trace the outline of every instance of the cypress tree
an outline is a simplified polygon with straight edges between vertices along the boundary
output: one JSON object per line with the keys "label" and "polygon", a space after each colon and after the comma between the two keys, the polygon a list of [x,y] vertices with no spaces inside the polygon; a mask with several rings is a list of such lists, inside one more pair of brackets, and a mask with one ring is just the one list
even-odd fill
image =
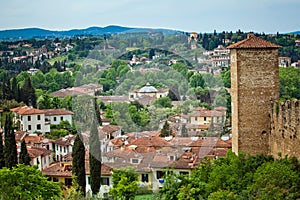
{"label": "cypress tree", "polygon": [[32,85],[30,77],[26,77],[26,79],[25,79],[23,87],[21,93],[22,91],[22,101],[28,105],[30,105],[34,107],[36,107],[36,100],[35,91]]}
{"label": "cypress tree", "polygon": [[2,131],[0,131],[0,169],[4,167],[5,166],[4,153],[3,144]]}
{"label": "cypress tree", "polygon": [[78,134],[77,135],[75,139],[72,151],[72,158],[73,158],[72,162],[73,170],[73,174],[76,178],[77,183],[79,187],[78,190],[85,196],[86,181],[85,174],[86,176],[85,169],[85,148],[83,143]]}
{"label": "cypress tree", "polygon": [[97,103],[97,100],[95,96],[94,101],[94,105],[95,113],[95,117],[97,121],[96,121],[100,127],[101,125],[102,127],[102,122],[101,115],[99,107]]}
{"label": "cypress tree", "polygon": [[21,164],[30,165],[30,161],[31,161],[30,157],[28,153],[25,141],[24,140],[21,144],[21,151],[19,157],[19,164]]}
{"label": "cypress tree", "polygon": [[13,128],[12,113],[8,112],[6,113],[5,114],[5,118],[4,126],[5,138],[4,142],[5,142],[4,150],[5,166],[8,168],[12,168],[12,167],[17,165],[17,152],[16,145],[15,136]]}
{"label": "cypress tree", "polygon": [[96,120],[93,120],[93,121],[90,133],[89,144],[89,152],[90,172],[90,178],[91,188],[92,192],[94,195],[98,193],[100,188],[101,174],[101,153],[99,137],[98,133]]}
{"label": "cypress tree", "polygon": [[16,100],[17,101],[21,100],[20,99],[19,94],[19,88],[16,77],[13,77],[11,84],[12,98]]}

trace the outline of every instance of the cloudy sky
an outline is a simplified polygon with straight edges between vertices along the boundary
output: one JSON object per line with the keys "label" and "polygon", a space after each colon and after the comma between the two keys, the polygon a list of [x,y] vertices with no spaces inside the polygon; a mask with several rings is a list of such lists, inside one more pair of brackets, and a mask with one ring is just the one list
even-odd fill
{"label": "cloudy sky", "polygon": [[270,33],[282,32],[288,32],[300,30],[300,18],[299,14],[300,0],[189,0],[101,0],[8,0],[1,2],[0,13],[0,30],[21,28],[28,27],[36,27],[54,30],[65,30],[77,28],[86,28],[92,26],[98,26],[117,25],[133,27],[167,28],[185,31],[210,32],[217,29],[217,32],[226,31],[235,31],[239,29],[243,31],[250,31]]}

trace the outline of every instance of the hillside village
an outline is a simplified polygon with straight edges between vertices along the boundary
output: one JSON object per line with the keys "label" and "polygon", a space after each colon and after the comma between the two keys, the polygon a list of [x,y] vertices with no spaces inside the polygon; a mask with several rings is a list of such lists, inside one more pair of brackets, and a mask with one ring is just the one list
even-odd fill
{"label": "hillside village", "polygon": [[[162,188],[165,180],[164,176],[170,168],[179,174],[189,174],[206,159],[217,160],[232,150],[231,103],[230,70],[230,51],[227,46],[236,42],[234,38],[223,38],[211,48],[204,49],[206,36],[191,32],[188,36],[174,36],[178,41],[166,51],[152,51],[141,45],[138,38],[131,39],[135,46],[131,44],[120,47],[115,44],[123,40],[114,35],[107,39],[79,38],[60,41],[22,41],[7,45],[0,52],[1,66],[16,75],[16,85],[13,85],[13,77],[6,77],[6,72],[1,71],[2,88],[11,88],[10,91],[1,90],[1,97],[10,103],[1,109],[1,119],[8,110],[13,114],[13,122],[15,126],[15,137],[18,156],[21,151],[21,143],[25,141],[32,165],[37,165],[38,169],[52,181],[62,183],[66,189],[72,186],[72,153],[76,134],[80,135],[85,147],[86,192],[91,192],[89,150],[90,124],[85,121],[91,121],[93,116],[84,109],[90,98],[95,98],[96,105],[100,111],[101,121],[97,129],[101,150],[101,183],[100,192],[104,197],[112,187],[112,170],[124,167],[133,166],[138,174],[138,187],[146,191],[156,191]],[[84,55],[94,43],[102,44],[98,59],[91,57],[99,62],[93,65],[88,63],[79,70],[78,63],[82,63]],[[300,60],[285,55],[278,57],[278,65],[282,68],[300,69]],[[37,97],[35,104],[31,97],[25,103],[20,92],[13,92],[16,87],[18,91],[23,91],[28,77]],[[131,48],[116,59],[109,57],[121,48]],[[154,33],[149,33],[150,40],[167,40],[158,33],[158,38],[154,39]],[[103,49],[109,52],[107,60],[103,61],[100,54]],[[2,123],[1,134],[4,139],[4,127]],[[295,40],[295,48],[299,47],[299,40]],[[83,43],[91,46],[85,50]],[[289,91],[284,91],[286,98]],[[89,130],[84,130],[86,124]],[[4,95],[11,92],[13,95]],[[123,110],[124,104],[127,110]]]}

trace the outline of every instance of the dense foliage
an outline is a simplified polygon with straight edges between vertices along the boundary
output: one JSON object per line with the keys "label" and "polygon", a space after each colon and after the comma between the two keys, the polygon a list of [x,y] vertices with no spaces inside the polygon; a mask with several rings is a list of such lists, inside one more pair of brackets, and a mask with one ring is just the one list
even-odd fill
{"label": "dense foliage", "polygon": [[136,172],[135,172],[133,168],[122,168],[120,169],[114,169],[112,174],[113,180],[113,187],[110,191],[109,193],[113,195],[113,199],[115,200],[122,199],[126,200],[130,200],[134,199],[138,189],[138,176]]}
{"label": "dense foliage", "polygon": [[295,199],[300,198],[300,162],[295,158],[286,158],[275,160],[270,156],[257,155],[255,156],[247,156],[241,153],[237,156],[233,152],[229,152],[225,158],[219,158],[213,162],[209,160],[201,162],[200,168],[194,169],[190,175],[177,175],[175,174],[167,175],[163,188],[159,191],[160,199],[183,199],[187,200],[196,199]]}
{"label": "dense foliage", "polygon": [[280,97],[284,99],[288,99],[295,98],[300,99],[300,68],[288,67],[286,68],[280,68],[279,71],[280,91]]}
{"label": "dense foliage", "polygon": [[62,192],[59,184],[51,181],[48,181],[46,176],[45,176],[38,170],[34,167],[19,164],[11,169],[6,168],[0,169],[0,198],[4,200],[20,199],[25,200],[42,199],[58,199],[62,196]]}

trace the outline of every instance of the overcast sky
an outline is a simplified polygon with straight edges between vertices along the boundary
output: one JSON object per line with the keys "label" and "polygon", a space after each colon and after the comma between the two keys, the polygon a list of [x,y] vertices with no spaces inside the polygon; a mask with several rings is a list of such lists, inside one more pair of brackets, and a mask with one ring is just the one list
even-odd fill
{"label": "overcast sky", "polygon": [[1,2],[0,11],[0,30],[21,28],[28,27],[36,27],[54,30],[65,30],[77,28],[86,28],[92,26],[97,26],[118,25],[132,27],[167,28],[185,31],[210,32],[217,29],[217,32],[226,31],[235,31],[239,29],[243,31],[266,32],[264,33],[288,32],[300,30],[300,0],[189,0],[107,0],[33,0],[6,0]]}

